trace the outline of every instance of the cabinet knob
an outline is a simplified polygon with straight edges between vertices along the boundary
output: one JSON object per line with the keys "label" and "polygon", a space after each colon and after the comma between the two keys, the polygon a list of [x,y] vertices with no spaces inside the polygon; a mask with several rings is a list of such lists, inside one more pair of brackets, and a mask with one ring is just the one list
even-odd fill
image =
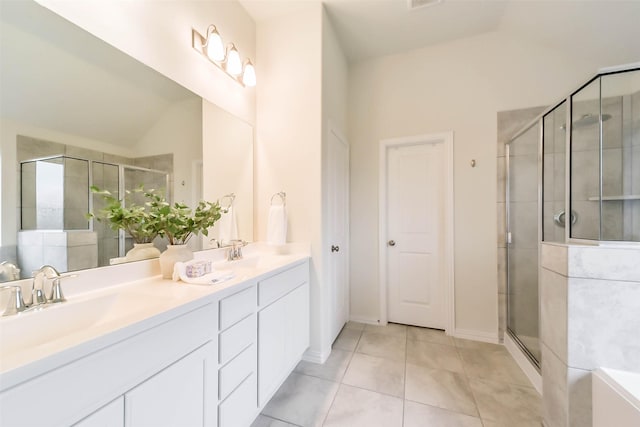
{"label": "cabinet knob", "polygon": [[392,247],[395,246],[396,242],[393,240],[389,240],[388,243],[388,245]]}
{"label": "cabinet knob", "polygon": [[335,245],[332,245],[331,248],[331,252],[339,252],[340,249],[339,246]]}

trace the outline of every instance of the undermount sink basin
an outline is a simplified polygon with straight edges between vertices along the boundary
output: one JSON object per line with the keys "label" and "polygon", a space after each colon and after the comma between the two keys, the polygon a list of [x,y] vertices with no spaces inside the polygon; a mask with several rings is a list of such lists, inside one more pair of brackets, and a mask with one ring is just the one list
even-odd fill
{"label": "undermount sink basin", "polygon": [[74,334],[81,332],[89,333],[98,326],[126,318],[144,309],[170,302],[169,298],[126,291],[75,300],[44,306],[40,309],[25,312],[12,316],[0,318],[0,353],[2,357],[35,347],[62,340]]}
{"label": "undermount sink basin", "polygon": [[246,256],[241,259],[230,261],[224,261],[214,264],[214,268],[220,270],[229,270],[234,271],[244,269],[258,269],[275,267],[288,261],[291,257],[290,255],[264,254],[262,255],[258,255]]}

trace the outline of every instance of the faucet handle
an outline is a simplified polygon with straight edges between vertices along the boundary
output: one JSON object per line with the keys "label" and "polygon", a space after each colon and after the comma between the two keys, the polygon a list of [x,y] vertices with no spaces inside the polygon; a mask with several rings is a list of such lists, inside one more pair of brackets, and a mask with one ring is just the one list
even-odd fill
{"label": "faucet handle", "polygon": [[67,273],[65,274],[61,274],[57,277],[53,277],[51,292],[49,299],[49,303],[58,303],[67,301],[63,294],[61,285],[62,279],[66,278],[70,278],[77,277],[79,274],[71,273]]}
{"label": "faucet handle", "polygon": [[9,301],[7,307],[1,316],[8,316],[16,314],[25,311],[27,307],[23,299],[22,292],[22,288],[18,285],[9,285],[0,287],[0,290],[11,290],[11,296]]}
{"label": "faucet handle", "polygon": [[[50,300],[51,303],[57,303],[64,302],[67,300],[66,299],[63,294],[61,286],[61,281],[62,277],[56,277],[58,278],[54,278],[52,285]],[[70,277],[68,276],[63,276],[66,277]]]}

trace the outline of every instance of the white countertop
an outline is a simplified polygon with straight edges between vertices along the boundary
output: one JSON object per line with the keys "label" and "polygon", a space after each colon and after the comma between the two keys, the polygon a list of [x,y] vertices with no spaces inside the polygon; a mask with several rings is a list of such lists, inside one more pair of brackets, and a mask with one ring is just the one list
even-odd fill
{"label": "white countertop", "polygon": [[[0,319],[0,392],[55,368],[135,335],[181,315],[216,301],[277,273],[304,262],[309,258],[308,253],[293,253],[282,255],[260,253],[255,250],[247,252],[244,258],[261,257],[261,262],[254,263],[242,261],[217,267],[226,269],[232,267],[235,277],[221,283],[212,285],[195,285],[163,280],[159,275],[127,282],[114,276],[113,284],[89,291],[67,295],[67,302],[43,310]],[[195,254],[197,259],[206,259],[212,251],[203,251]],[[75,315],[83,320],[79,324],[61,318]],[[74,282],[79,283],[84,279],[81,274]]]}

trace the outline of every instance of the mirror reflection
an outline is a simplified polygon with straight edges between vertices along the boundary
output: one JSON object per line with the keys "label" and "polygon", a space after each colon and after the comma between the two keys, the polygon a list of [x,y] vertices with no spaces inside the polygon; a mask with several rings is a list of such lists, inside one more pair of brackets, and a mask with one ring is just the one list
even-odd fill
{"label": "mirror reflection", "polygon": [[[91,184],[122,198],[127,191],[142,185],[163,191],[169,199],[193,206],[203,198],[229,206],[230,200],[222,197],[234,192],[235,223],[237,238],[252,239],[252,158],[253,132],[251,126],[214,105],[203,101],[200,97],[37,4],[26,2],[0,2],[0,61],[2,65],[0,103],[0,145],[2,184],[0,248],[0,282],[31,277],[32,271],[48,263],[63,272],[122,263],[133,242],[124,232],[111,230],[109,224],[86,218],[89,212],[97,213],[105,205],[102,196],[90,192]],[[216,165],[237,165],[233,174],[217,175],[214,182],[202,183],[209,170],[203,163],[203,123],[212,121],[218,126],[206,137],[207,157],[214,155]],[[195,239],[188,242],[194,251],[208,246],[208,239]],[[230,234],[219,226],[212,237]],[[162,251],[167,244],[157,238],[155,244]]]}

